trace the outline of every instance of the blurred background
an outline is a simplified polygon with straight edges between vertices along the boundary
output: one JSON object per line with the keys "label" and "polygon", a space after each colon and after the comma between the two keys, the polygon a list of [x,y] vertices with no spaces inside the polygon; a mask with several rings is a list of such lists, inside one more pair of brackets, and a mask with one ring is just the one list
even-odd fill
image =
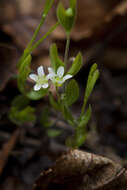
{"label": "blurred background", "polygon": [[[82,99],[89,70],[91,65],[96,62],[100,71],[100,77],[90,99],[93,110],[92,118],[87,129],[88,132],[86,142],[81,149],[101,155],[105,156],[114,160],[127,167],[127,78],[127,0],[78,0],[78,11],[76,23],[71,35],[71,40],[69,56],[71,60],[81,50],[84,60],[83,67],[76,77],[80,85],[81,98],[72,108],[73,113],[77,116],[80,110]],[[40,20],[44,4],[44,0],[1,0],[0,3],[0,190],[30,190],[35,180],[43,169],[47,169],[53,165],[56,159],[66,148],[64,145],[65,138],[73,132],[71,128],[61,117],[57,118],[57,122],[55,124],[55,128],[61,129],[62,133],[55,137],[49,137],[44,126],[40,124],[39,116],[44,106],[47,105],[47,98],[36,102],[31,102],[32,106],[37,107],[37,121],[34,123],[26,123],[21,129],[8,120],[8,114],[11,102],[15,96],[19,94],[16,83],[15,76],[17,73],[16,64],[24,49],[31,38],[34,31]],[[32,68],[34,72],[39,65],[50,66],[49,52],[49,48],[52,42],[56,42],[61,57],[63,58],[66,41],[66,37],[63,29],[60,26],[33,52]],[[56,21],[56,7],[59,0],[56,0],[38,36],[39,39]],[[56,113],[51,113],[51,120],[55,120],[57,116]],[[63,0],[66,7],[69,0]]]}

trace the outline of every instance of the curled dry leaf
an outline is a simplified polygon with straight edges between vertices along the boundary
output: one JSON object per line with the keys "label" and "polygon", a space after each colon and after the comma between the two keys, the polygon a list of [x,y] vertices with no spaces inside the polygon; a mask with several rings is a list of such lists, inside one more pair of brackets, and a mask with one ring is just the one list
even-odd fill
{"label": "curled dry leaf", "polygon": [[127,188],[127,172],[121,165],[114,162],[107,158],[96,155],[89,153],[77,150],[71,150],[59,158],[56,162],[55,166],[48,170],[42,173],[41,174],[39,178],[34,185],[33,190],[49,190],[53,189],[68,190],[101,190],[126,190]]}

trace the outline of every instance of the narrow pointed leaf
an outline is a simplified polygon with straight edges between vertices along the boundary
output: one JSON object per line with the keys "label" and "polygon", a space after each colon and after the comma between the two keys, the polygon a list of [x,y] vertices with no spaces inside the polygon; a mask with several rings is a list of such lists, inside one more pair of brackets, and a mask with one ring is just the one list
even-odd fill
{"label": "narrow pointed leaf", "polygon": [[80,128],[85,128],[87,124],[91,117],[92,110],[90,104],[89,107],[83,116],[81,117],[77,130],[80,130]]}
{"label": "narrow pointed leaf", "polygon": [[99,76],[99,70],[97,69],[97,65],[95,64],[93,64],[90,70],[88,77],[86,88],[85,92],[83,105],[82,108],[82,113],[81,113],[82,115],[85,109],[85,107],[87,103],[89,97],[92,91]]}
{"label": "narrow pointed leaf", "polygon": [[70,74],[74,76],[75,75],[79,72],[81,68],[83,63],[83,59],[81,53],[78,53],[78,54],[75,59],[74,62],[73,62],[71,67],[69,71],[68,70],[68,74]]}
{"label": "narrow pointed leaf", "polygon": [[62,105],[62,112],[65,119],[66,120],[70,123],[69,124],[73,126],[74,124],[74,119],[71,113],[71,112],[68,107],[63,104]]}

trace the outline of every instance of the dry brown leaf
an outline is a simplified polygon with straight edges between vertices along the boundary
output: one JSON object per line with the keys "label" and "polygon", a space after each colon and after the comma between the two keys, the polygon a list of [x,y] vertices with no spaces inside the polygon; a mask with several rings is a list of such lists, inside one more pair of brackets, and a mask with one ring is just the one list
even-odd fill
{"label": "dry brown leaf", "polygon": [[122,16],[123,15],[127,14],[127,0],[123,0],[125,1],[120,2],[111,12],[106,18],[106,22],[107,20],[108,22],[112,20],[115,16],[120,15]]}
{"label": "dry brown leaf", "polygon": [[[14,21],[8,24],[3,25],[2,29],[3,29],[4,32],[13,38],[13,40],[18,47],[23,50],[25,49],[28,43],[31,39],[34,32],[36,28],[39,23],[39,19],[28,17],[23,17],[20,19],[14,20]],[[37,54],[39,54],[43,50],[47,50],[49,47],[51,38],[49,36],[40,46],[36,48],[36,50],[32,53]],[[38,36],[38,40],[39,39],[47,32],[49,27],[47,26],[44,27],[43,26]]]}
{"label": "dry brown leaf", "polygon": [[56,162],[55,166],[47,171],[43,172],[40,177],[36,182],[36,183],[33,188],[33,190],[48,190],[52,189],[69,190],[74,190],[72,189],[79,190],[117,190],[126,190],[127,188],[127,171],[120,165],[114,162],[107,158],[103,157],[93,154],[77,150],[72,150],[60,157]]}
{"label": "dry brown leaf", "polygon": [[7,143],[4,144],[2,150],[0,152],[0,174],[1,176],[4,167],[7,161],[10,154],[16,143],[19,136],[20,129],[18,127],[18,129],[14,131],[14,132]]}

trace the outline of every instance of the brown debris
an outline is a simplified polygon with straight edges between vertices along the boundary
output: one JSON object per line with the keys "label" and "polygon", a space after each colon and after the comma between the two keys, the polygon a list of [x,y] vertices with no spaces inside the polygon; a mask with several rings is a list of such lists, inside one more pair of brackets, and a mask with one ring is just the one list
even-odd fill
{"label": "brown debris", "polygon": [[0,152],[0,174],[1,176],[4,166],[5,166],[9,156],[16,143],[19,136],[20,129],[18,127],[18,129],[14,131],[14,132],[7,143],[4,144],[2,150]]}

